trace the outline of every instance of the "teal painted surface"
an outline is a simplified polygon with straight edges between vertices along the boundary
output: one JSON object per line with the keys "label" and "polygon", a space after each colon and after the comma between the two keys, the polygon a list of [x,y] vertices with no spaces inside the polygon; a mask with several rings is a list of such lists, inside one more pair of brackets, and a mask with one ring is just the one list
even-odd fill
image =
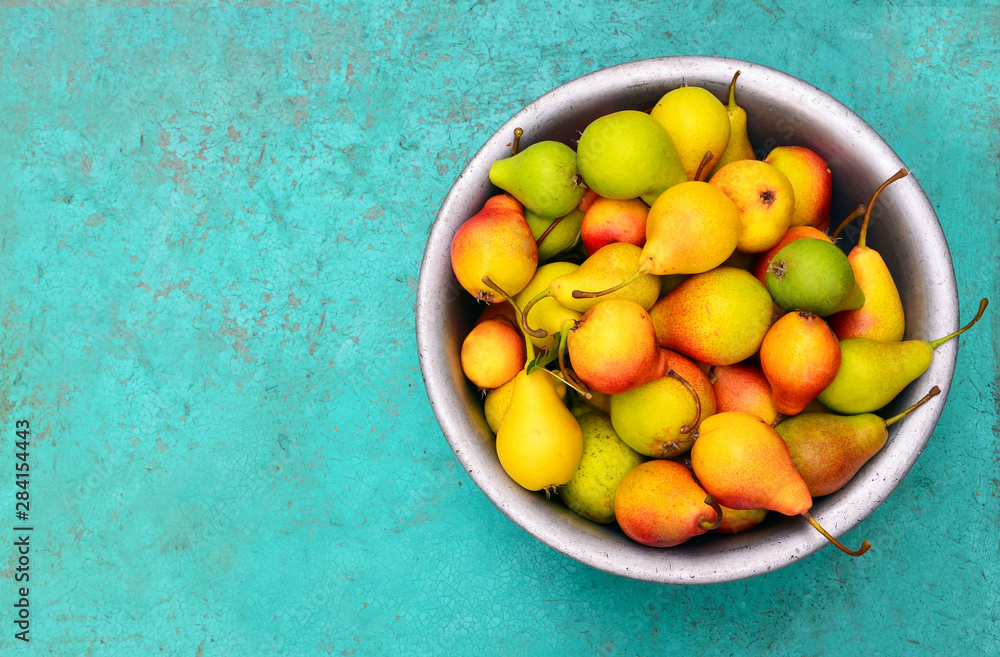
{"label": "teal painted surface", "polygon": [[[0,236],[2,275],[0,354],[0,651],[5,655],[441,655],[994,655],[1000,653],[1000,421],[998,417],[999,314],[993,311],[961,343],[956,381],[938,429],[910,475],[884,505],[845,541],[872,540],[872,552],[855,561],[830,549],[755,580],[707,587],[665,587],[615,578],[568,560],[521,532],[478,491],[449,450],[426,400],[416,355],[413,310],[420,258],[436,209],[466,160],[511,113],[558,84],[598,68],[639,58],[678,54],[722,55],[755,61],[800,76],[841,100],[878,129],[918,177],[940,216],[955,262],[964,317],[984,295],[1000,302],[998,2],[944,9],[932,3],[777,3],[767,0],[733,10],[722,3],[674,7],[644,1],[608,7],[514,2],[416,2],[397,10],[350,2],[197,10],[183,7],[0,9]],[[14,427],[19,418],[31,421],[31,645],[15,640]]]}

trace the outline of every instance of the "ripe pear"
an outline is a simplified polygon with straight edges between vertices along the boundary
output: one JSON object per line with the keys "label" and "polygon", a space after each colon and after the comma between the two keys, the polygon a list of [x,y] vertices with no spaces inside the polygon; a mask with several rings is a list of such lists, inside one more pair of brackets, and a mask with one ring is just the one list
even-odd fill
{"label": "ripe pear", "polygon": [[539,256],[539,263],[549,262],[570,251],[579,243],[584,212],[575,208],[566,215],[555,219],[546,219],[529,210],[525,211],[525,218],[536,240]]}
{"label": "ripe pear", "polygon": [[[516,294],[533,278],[538,261],[538,252],[534,236],[526,222],[521,204],[511,196],[502,194],[489,198],[480,211],[461,225],[453,238],[450,251],[453,270],[461,286],[479,300],[494,303]],[[492,286],[484,282],[485,278],[492,282]]]}
{"label": "ripe pear", "polygon": [[585,313],[568,335],[568,351],[573,370],[582,383],[594,390],[611,395],[622,393],[641,384],[657,358],[656,336],[648,314],[638,303],[624,299],[609,299],[599,303]]}
{"label": "ripe pear", "polygon": [[655,303],[650,312],[659,345],[679,352],[702,363],[724,365],[743,361],[756,353],[771,324],[772,302],[765,288],[747,271],[734,268],[720,267],[709,271],[691,276]]}
{"label": "ripe pear", "polygon": [[858,285],[847,256],[833,243],[822,240],[805,238],[793,241],[781,249],[770,262],[767,273],[767,289],[778,306],[786,311],[802,310],[824,318],[838,311],[860,308],[864,302],[864,293]]}
{"label": "ripe pear", "polygon": [[656,458],[674,458],[689,451],[697,435],[696,430],[701,419],[700,401],[692,386],[682,379],[668,375],[643,384],[626,392],[612,395],[610,403],[610,418],[620,438],[634,450],[644,455]]}
{"label": "ripe pear", "polygon": [[766,285],[766,275],[770,264],[775,255],[787,244],[798,239],[807,238],[819,239],[829,242],[833,241],[827,234],[811,226],[790,227],[776,244],[765,252],[755,255],[753,264],[750,270],[761,283]]}
{"label": "ripe pear", "polygon": [[577,146],[579,169],[586,184],[603,198],[628,199],[642,197],[650,203],[664,190],[687,179],[684,168],[668,134],[659,123],[643,112],[635,110],[625,110],[602,116],[588,125],[582,133]]}
{"label": "ripe pear", "polygon": [[788,515],[801,515],[832,543],[846,553],[857,557],[870,547],[866,540],[858,550],[848,550],[831,535],[809,514],[813,501],[806,484],[796,469],[787,445],[774,428],[756,416],[740,412],[726,412],[713,415],[702,422],[699,437],[691,451],[692,468],[698,481],[720,504],[737,510],[764,509]]}
{"label": "ripe pear", "polygon": [[496,441],[497,454],[503,469],[519,485],[531,491],[545,490],[550,491],[567,482],[576,471],[581,459],[583,450],[582,433],[577,420],[559,397],[553,376],[543,369],[536,369],[530,375],[523,370],[517,374],[511,398],[498,430]]}
{"label": "ripe pear", "polygon": [[504,317],[496,317],[474,326],[463,342],[460,354],[461,365],[467,378],[480,388],[487,390],[499,387],[513,378],[524,367],[526,360],[526,347],[524,339],[516,326]]}
{"label": "ripe pear", "polygon": [[767,163],[751,159],[733,161],[724,166],[711,176],[709,182],[729,197],[735,204],[740,214],[741,228],[736,250],[745,253],[761,253],[774,246],[788,231],[794,207],[794,193],[789,180],[781,171]]}
{"label": "ripe pear", "polygon": [[840,342],[823,319],[813,314],[801,311],[793,311],[779,318],[769,330],[760,347],[760,361],[762,370],[771,386],[774,406],[780,414],[791,415],[799,413],[828,386],[837,374],[841,363],[841,353]]}
{"label": "ripe pear", "polygon": [[[529,337],[536,348],[558,349],[558,339],[563,325],[567,322],[575,323],[583,313],[565,307],[555,298],[548,296],[536,302],[525,314],[525,318],[529,325],[547,333],[544,337],[537,337],[529,333]],[[535,275],[525,288],[513,299],[519,308],[525,308],[530,300],[547,289],[553,279],[576,271],[579,265],[570,262],[558,261],[538,266]]]}
{"label": "ripe pear", "polygon": [[[511,400],[516,377],[500,387],[487,392],[484,401],[484,414],[488,425],[495,435],[497,432]],[[556,379],[555,384],[557,395],[565,401],[568,390],[566,384]]]}
{"label": "ripe pear", "polygon": [[672,547],[717,527],[721,519],[721,509],[696,482],[687,467],[672,460],[654,460],[637,465],[619,483],[615,497],[615,515],[619,525],[626,535],[641,544],[656,547]]}
{"label": "ripe pear", "polygon": [[626,242],[641,248],[646,242],[646,219],[650,208],[641,199],[608,199],[599,197],[590,206],[584,215],[580,229],[581,238],[586,252],[591,255],[607,244],[615,242]]}
{"label": "ripe pear", "polygon": [[650,112],[650,116],[661,124],[670,136],[685,171],[688,180],[704,180],[724,153],[730,139],[731,125],[726,108],[712,93],[701,87],[687,86],[668,91],[657,103]]}
{"label": "ripe pear", "polygon": [[583,439],[583,453],[578,469],[571,479],[558,489],[559,496],[568,507],[578,514],[595,522],[606,524],[615,521],[614,506],[615,493],[619,484],[626,474],[646,459],[621,440],[616,433],[609,417],[601,413],[592,411],[578,417]]}
{"label": "ripe pear", "polygon": [[889,270],[880,254],[867,246],[867,233],[872,209],[879,194],[891,183],[907,175],[908,171],[904,168],[891,177],[876,190],[865,211],[858,244],[852,249],[848,256],[855,278],[865,297],[864,304],[859,308],[835,313],[830,319],[831,326],[839,338],[863,337],[890,342],[902,341],[905,329],[904,309],[898,289]]}
{"label": "ripe pear", "polygon": [[756,155],[748,136],[747,127],[747,115],[744,109],[737,104],[735,98],[736,81],[741,71],[736,71],[730,85],[727,112],[731,127],[729,140],[725,150],[709,175],[709,179],[722,167],[731,162],[742,160],[756,160]]}
{"label": "ripe pear", "polygon": [[543,219],[552,220],[566,215],[576,208],[585,191],[578,169],[576,151],[561,142],[548,140],[535,143],[508,158],[495,161],[490,167],[489,178],[493,184],[512,195],[526,208]]}
{"label": "ripe pear", "polygon": [[774,405],[771,386],[760,367],[749,362],[728,365],[714,366],[709,371],[714,378],[713,386],[716,398],[717,412],[742,411],[758,416],[770,425],[778,418],[778,412]]}
{"label": "ripe pear", "polygon": [[911,340],[899,342],[886,342],[864,338],[848,338],[840,341],[842,356],[840,368],[835,378],[817,397],[820,403],[835,413],[851,415],[869,413],[882,408],[896,397],[903,389],[927,370],[933,359],[934,349],[970,329],[982,316],[988,304],[988,299],[982,299],[977,313],[971,322],[954,333],[933,341]]}
{"label": "ripe pear", "polygon": [[801,474],[813,498],[838,491],[851,480],[860,468],[882,449],[888,438],[888,427],[897,422],[934,396],[940,393],[940,389],[935,385],[926,396],[900,414],[885,420],[876,415],[868,413],[846,416],[827,413],[806,413],[786,418],[777,425],[776,429],[788,446],[797,470]]}
{"label": "ripe pear", "polygon": [[793,145],[776,147],[766,157],[764,161],[778,168],[788,177],[794,190],[795,206],[790,226],[810,225],[823,232],[829,228],[832,191],[832,174],[826,162],[818,153],[806,147]]}

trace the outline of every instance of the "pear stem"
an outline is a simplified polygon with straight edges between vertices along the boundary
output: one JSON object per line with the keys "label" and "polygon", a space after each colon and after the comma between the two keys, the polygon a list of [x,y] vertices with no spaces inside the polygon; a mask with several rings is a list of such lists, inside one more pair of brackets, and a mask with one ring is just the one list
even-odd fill
{"label": "pear stem", "polygon": [[867,208],[864,204],[860,204],[844,219],[830,235],[831,240],[836,240],[841,231],[849,224],[864,214]]}
{"label": "pear stem", "polygon": [[577,322],[568,320],[562,323],[559,339],[559,343],[557,348],[559,369],[566,383],[580,394],[586,399],[592,399],[592,395],[586,385],[567,368],[565,362],[565,355],[567,347],[568,335]]}
{"label": "pear stem", "polygon": [[538,238],[536,241],[536,246],[540,247],[542,243],[545,239],[554,229],[566,216],[562,216],[557,218],[551,222],[549,226],[545,230]]}
{"label": "pear stem", "polygon": [[[522,323],[524,316],[516,302],[507,292],[493,282],[489,275],[484,275],[481,279],[484,285],[493,290],[508,302],[510,303],[516,314],[522,316]],[[532,361],[535,356],[534,344],[529,340],[527,335],[524,335],[526,344],[526,365]],[[545,337],[544,335],[539,337]]]}
{"label": "pear stem", "polygon": [[706,531],[711,531],[717,529],[721,524],[723,517],[723,512],[721,506],[711,494],[707,494],[704,502],[713,508],[716,513],[716,520],[710,524],[703,518],[698,521],[698,527]]}
{"label": "pear stem", "polygon": [[626,287],[648,272],[648,268],[651,261],[647,259],[642,263],[632,275],[628,277],[618,284],[602,291],[592,292],[577,290],[572,291],[573,299],[596,298],[610,294]]}
{"label": "pear stem", "polygon": [[715,372],[716,365],[710,365],[706,373],[709,380],[713,385],[718,382],[718,378]]}
{"label": "pear stem", "polygon": [[807,519],[811,525],[825,537],[831,543],[847,554],[855,557],[860,556],[866,552],[872,546],[866,539],[862,544],[858,550],[850,550],[841,543],[821,526],[811,515],[808,511],[804,511],[801,515]]}
{"label": "pear stem", "polygon": [[514,139],[512,145],[512,156],[517,154],[519,150],[519,143],[521,138],[523,134],[523,129],[519,127],[514,129]]}
{"label": "pear stem", "polygon": [[699,396],[693,386],[683,377],[671,368],[667,371],[667,375],[681,382],[687,389],[693,398],[696,410],[694,419],[691,424],[680,427],[680,434],[687,434],[694,430],[699,424],[701,417],[701,405]]}
{"label": "pear stem", "polygon": [[975,317],[965,326],[954,333],[928,343],[931,348],[935,349],[942,344],[960,335],[969,329],[979,321],[988,305],[988,299],[984,298],[980,301],[978,312]]}
{"label": "pear stem", "polygon": [[770,426],[773,428],[778,426],[781,422],[787,418],[786,414],[777,413],[775,418],[772,422]]}
{"label": "pear stem", "polygon": [[904,167],[880,185],[873,195],[868,204],[867,210],[865,212],[860,235],[858,246],[862,248],[866,248],[866,238],[871,212],[877,198],[883,190],[893,182],[902,178],[909,174],[909,170]]}
{"label": "pear stem", "polygon": [[711,161],[713,157],[713,153],[711,151],[707,151],[704,156],[699,165],[697,169],[693,180],[698,181],[702,180],[702,174],[706,169],[706,168]]}
{"label": "pear stem", "polygon": [[521,329],[527,334],[538,339],[542,339],[548,336],[548,332],[542,329],[531,329],[528,324],[527,319],[529,313],[535,304],[545,298],[552,296],[552,291],[547,288],[539,293],[528,302],[520,313],[520,317]]}
{"label": "pear stem", "polygon": [[731,111],[736,110],[738,106],[736,105],[735,98],[735,91],[736,81],[742,71],[737,70],[734,75],[731,82],[729,90],[729,101],[728,110]]}
{"label": "pear stem", "polygon": [[885,424],[887,427],[904,418],[917,408],[922,405],[941,392],[940,388],[935,385],[927,394],[913,405],[899,414],[885,420]]}

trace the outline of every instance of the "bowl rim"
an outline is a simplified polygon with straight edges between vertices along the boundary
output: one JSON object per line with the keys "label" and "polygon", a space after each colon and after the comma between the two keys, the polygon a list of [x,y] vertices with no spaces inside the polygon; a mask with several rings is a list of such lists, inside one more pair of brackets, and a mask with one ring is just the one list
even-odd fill
{"label": "bowl rim", "polygon": [[[447,324],[446,309],[458,294],[450,267],[450,241],[465,210],[462,200],[489,189],[488,164],[507,152],[514,127],[523,127],[526,134],[544,135],[559,118],[550,108],[578,104],[583,97],[596,100],[658,85],[665,91],[676,85],[676,78],[717,88],[723,79],[726,89],[734,71],[740,70],[741,97],[756,94],[779,104],[790,101],[774,96],[775,90],[795,92],[794,101],[804,102],[810,112],[823,112],[835,118],[841,131],[855,139],[864,155],[887,164],[890,175],[904,163],[875,129],[842,103],[806,81],[761,64],[726,57],[674,56],[636,60],[597,70],[560,85],[526,105],[492,134],[459,174],[442,203],[430,231],[422,260],[415,308],[418,355],[426,392],[443,434],[467,473],[492,503],[512,521],[545,545],[575,560],[608,573],[642,581],[678,584],[707,584],[739,580],[783,568],[829,545],[826,539],[800,519],[780,519],[765,535],[767,541],[753,540],[750,533],[663,549],[609,542],[602,529],[555,503],[535,504],[536,494],[522,490],[502,473],[475,441],[484,440],[483,429],[493,438],[481,417],[469,417],[465,399],[456,391],[454,361],[440,337]],[[842,536],[862,522],[892,493],[916,462],[941,415],[954,375],[958,345],[954,340],[937,349],[931,366],[918,381],[930,378],[941,388],[938,402],[893,427],[900,447],[880,460],[886,462],[866,475],[879,486],[866,489],[854,481],[835,495],[817,499],[811,513],[835,536]],[[914,227],[939,248],[922,263],[932,272],[936,306],[930,320],[949,332],[958,327],[958,294],[953,265],[944,235],[932,205],[912,174],[895,185],[906,190],[897,196],[899,204],[918,223]],[[714,562],[722,553],[734,557],[723,563]]]}

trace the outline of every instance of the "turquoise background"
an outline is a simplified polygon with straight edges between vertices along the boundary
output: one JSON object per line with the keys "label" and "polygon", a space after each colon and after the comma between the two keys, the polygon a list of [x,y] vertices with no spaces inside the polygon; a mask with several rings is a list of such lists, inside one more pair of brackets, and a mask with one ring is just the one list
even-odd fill
{"label": "turquoise background", "polygon": [[[856,561],[830,548],[790,567],[747,581],[700,587],[659,586],[610,576],[569,560],[520,531],[471,483],[440,432],[423,388],[415,343],[413,309],[423,247],[436,211],[464,163],[509,115],[555,86],[602,67],[641,58],[676,54],[721,55],[754,61],[797,75],[835,96],[873,125],[913,170],[937,210],[954,258],[964,321],[985,295],[999,303],[1000,178],[1000,4],[993,0],[949,8],[933,2],[664,3],[436,2],[416,0],[396,9],[355,1],[198,9],[183,1],[142,8],[10,8],[0,9],[0,322],[0,651],[4,655],[742,655],[995,655],[1000,653],[1000,421],[998,415],[999,310],[961,339],[956,379],[939,426],[912,472],[884,505],[844,540],[849,546],[869,538],[874,549]],[[14,640],[14,425],[19,418],[31,421],[31,644]]]}

